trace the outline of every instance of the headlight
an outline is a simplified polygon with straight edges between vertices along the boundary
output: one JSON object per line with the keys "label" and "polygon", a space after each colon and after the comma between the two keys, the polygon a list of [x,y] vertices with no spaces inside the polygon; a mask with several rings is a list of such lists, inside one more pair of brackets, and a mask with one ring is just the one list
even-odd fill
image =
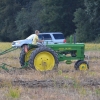
{"label": "headlight", "polygon": [[12,45],[16,45],[20,44],[20,42],[13,42]]}
{"label": "headlight", "polygon": [[12,45],[15,45],[15,42],[12,42]]}
{"label": "headlight", "polygon": [[20,44],[20,42],[16,42],[15,44]]}

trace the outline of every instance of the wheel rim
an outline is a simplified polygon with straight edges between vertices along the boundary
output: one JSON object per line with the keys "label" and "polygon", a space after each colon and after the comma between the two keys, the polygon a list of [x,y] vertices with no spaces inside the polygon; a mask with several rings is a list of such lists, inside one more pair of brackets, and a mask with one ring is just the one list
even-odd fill
{"label": "wheel rim", "polygon": [[35,65],[36,70],[43,71],[52,70],[55,64],[55,60],[53,55],[51,53],[44,51],[45,52],[41,52],[37,54],[33,62],[34,62],[34,67]]}
{"label": "wheel rim", "polygon": [[28,62],[31,54],[34,49],[31,49],[26,53],[25,58],[25,62]]}
{"label": "wheel rim", "polygon": [[85,63],[83,63],[79,66],[79,70],[84,70],[84,71],[88,69],[88,65]]}

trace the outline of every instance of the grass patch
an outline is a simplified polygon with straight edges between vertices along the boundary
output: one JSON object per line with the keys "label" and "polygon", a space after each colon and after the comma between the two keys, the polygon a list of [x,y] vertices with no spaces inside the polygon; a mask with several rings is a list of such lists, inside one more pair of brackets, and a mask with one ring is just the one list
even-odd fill
{"label": "grass patch", "polygon": [[100,95],[100,89],[97,89],[95,90],[97,95]]}
{"label": "grass patch", "polygon": [[21,93],[22,92],[18,89],[20,88],[10,88],[8,92],[7,96],[11,98],[19,98]]}
{"label": "grass patch", "polygon": [[0,42],[0,51],[1,51],[11,48],[11,43],[9,42]]}
{"label": "grass patch", "polygon": [[85,50],[87,51],[96,50],[100,50],[100,44],[89,43],[85,43]]}
{"label": "grass patch", "polygon": [[58,74],[61,75],[62,75],[62,70],[58,70]]}
{"label": "grass patch", "polygon": [[87,92],[85,88],[83,87],[79,89],[79,92],[80,94],[85,96],[86,94],[87,96]]}

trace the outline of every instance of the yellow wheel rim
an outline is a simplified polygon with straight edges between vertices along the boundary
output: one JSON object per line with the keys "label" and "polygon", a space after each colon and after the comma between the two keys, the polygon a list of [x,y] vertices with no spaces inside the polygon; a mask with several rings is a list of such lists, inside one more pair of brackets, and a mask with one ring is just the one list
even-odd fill
{"label": "yellow wheel rim", "polygon": [[43,71],[52,70],[55,64],[55,60],[53,55],[50,53],[46,51],[45,51],[38,53],[34,59],[33,63],[34,61],[34,65],[36,69],[36,70]]}
{"label": "yellow wheel rim", "polygon": [[82,63],[79,67],[79,70],[84,70],[85,72],[88,68],[88,65],[86,63]]}
{"label": "yellow wheel rim", "polygon": [[26,53],[25,58],[25,62],[29,61],[30,56],[32,52],[34,49],[31,49]]}

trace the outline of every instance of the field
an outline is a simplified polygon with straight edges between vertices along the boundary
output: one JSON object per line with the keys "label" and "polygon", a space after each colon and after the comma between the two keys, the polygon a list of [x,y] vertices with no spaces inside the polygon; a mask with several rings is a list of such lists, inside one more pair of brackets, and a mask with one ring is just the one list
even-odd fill
{"label": "field", "polygon": [[[88,44],[90,43],[86,44],[85,51],[86,59],[89,63],[90,67],[89,70],[85,71],[77,71],[74,69],[74,65],[75,61],[73,61],[73,63],[69,65],[67,65],[63,62],[60,62],[59,66],[57,71],[40,72],[38,71],[27,69],[28,70],[22,69],[15,69],[11,70],[8,72],[2,69],[0,69],[0,100],[100,100],[100,57],[100,44]],[[19,59],[20,50],[19,49],[15,51],[4,55],[0,56],[0,64],[3,63],[5,63],[11,66],[18,68],[20,68]],[[6,49],[11,47],[11,43],[0,43],[0,52]]]}

